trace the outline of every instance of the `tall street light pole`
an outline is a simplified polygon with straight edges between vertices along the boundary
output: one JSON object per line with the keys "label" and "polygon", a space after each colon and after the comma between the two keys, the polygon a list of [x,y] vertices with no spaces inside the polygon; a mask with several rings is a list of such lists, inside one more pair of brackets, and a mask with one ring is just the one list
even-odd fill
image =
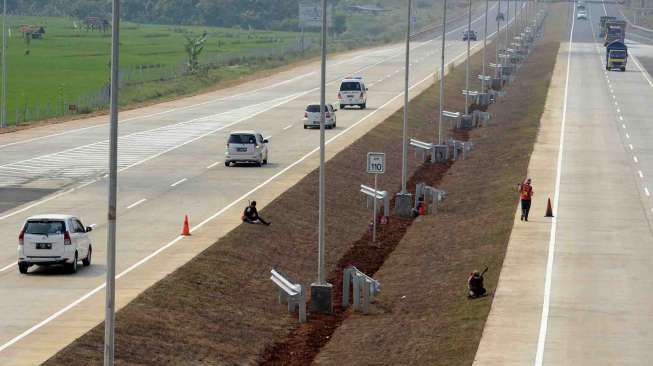
{"label": "tall street light pole", "polygon": [[486,93],[485,87],[486,65],[487,34],[488,30],[488,18],[489,4],[489,0],[486,0],[485,16],[484,23],[484,38],[483,45],[482,62],[482,66],[481,89],[481,93]]}
{"label": "tall street light pole", "polygon": [[7,103],[6,105],[7,97],[6,89],[7,81],[7,72],[6,57],[7,45],[6,47],[7,38],[6,21],[7,17],[6,13],[7,5],[7,0],[4,0],[3,3],[2,40],[2,92],[0,104],[0,128],[8,127],[7,114]]}
{"label": "tall street light pole", "polygon": [[327,0],[322,0],[322,19],[321,42],[321,74],[320,97],[320,158],[319,181],[319,202],[318,245],[318,266],[317,281],[311,285],[311,310],[315,312],[326,313],[332,313],[332,285],[326,282],[325,265],[325,115],[326,93],[326,70],[327,42]]}
{"label": "tall street light pole", "polygon": [[495,64],[499,65],[499,59],[500,39],[500,18],[499,14],[501,14],[501,0],[498,0],[498,8],[496,20],[497,22],[497,27],[495,51]]}
{"label": "tall street light pole", "polygon": [[466,78],[465,109],[465,115],[469,115],[469,91],[470,57],[470,53],[471,41],[470,37],[471,29],[471,23],[472,1],[470,0],[468,2],[468,12],[467,45],[466,70]]}
{"label": "tall street light pole", "polygon": [[444,97],[444,90],[445,68],[445,51],[446,29],[447,0],[443,0],[443,25],[442,36],[441,57],[440,80],[439,110],[438,135],[438,144],[441,145],[442,143],[442,129],[443,119]]}
{"label": "tall street light pole", "polygon": [[119,34],[120,12],[120,0],[112,0],[112,30],[111,63],[110,110],[110,131],[109,154],[109,189],[107,235],[107,262],[106,285],[105,329],[104,350],[104,366],[114,366],[115,314],[115,293],[116,239],[116,215],[117,193],[117,169],[118,127],[119,61]]}

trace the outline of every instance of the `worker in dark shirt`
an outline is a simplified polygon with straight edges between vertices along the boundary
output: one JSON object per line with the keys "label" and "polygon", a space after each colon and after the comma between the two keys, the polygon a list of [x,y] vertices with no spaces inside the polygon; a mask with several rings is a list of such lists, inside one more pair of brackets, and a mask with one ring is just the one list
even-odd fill
{"label": "worker in dark shirt", "polygon": [[483,276],[486,270],[485,269],[482,274],[478,271],[473,271],[470,275],[468,282],[468,289],[469,287],[468,296],[471,298],[475,298],[483,296],[486,294],[486,290],[484,287],[484,280]]}
{"label": "worker in dark shirt", "polygon": [[256,224],[260,223],[269,226],[271,222],[267,222],[261,217],[260,217],[256,208],[256,201],[252,201],[249,206],[245,209],[242,218],[243,222],[249,223]]}

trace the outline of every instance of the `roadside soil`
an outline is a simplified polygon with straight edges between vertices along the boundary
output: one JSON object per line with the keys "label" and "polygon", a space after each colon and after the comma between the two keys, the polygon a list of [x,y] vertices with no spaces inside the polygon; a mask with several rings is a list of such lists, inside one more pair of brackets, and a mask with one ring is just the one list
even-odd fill
{"label": "roadside soil", "polygon": [[[315,170],[267,206],[261,214],[273,222],[272,226],[241,225],[195,258],[140,295],[117,314],[116,339],[116,365],[161,365],[288,364],[289,358],[296,359],[302,364],[310,363],[348,313],[337,307],[334,315],[326,316],[309,314],[309,323],[299,326],[296,314],[288,316],[285,305],[276,304],[276,289],[269,277],[271,268],[282,270],[308,288],[316,273],[318,171]],[[371,184],[372,178],[364,172],[366,152],[381,151],[386,153],[386,173],[379,180],[379,188],[391,192],[399,191],[401,178],[401,131],[403,111],[399,111],[331,159],[327,165],[326,265],[335,293],[334,304],[339,305],[341,269],[351,263],[373,275],[394,250],[405,245],[404,234],[411,235],[411,225],[433,219],[428,225],[442,225],[440,220],[449,217],[451,209],[442,215],[414,220],[404,220],[391,216],[389,225],[381,228],[379,243],[372,245],[368,227],[371,214],[359,192],[360,184]],[[480,144],[470,160],[447,165],[423,164],[410,154],[408,168],[411,191],[418,180],[435,186],[451,175],[451,168],[487,156],[494,168],[510,165],[513,154],[526,161],[532,146],[517,121],[510,121],[504,129],[519,131],[518,147],[524,144],[523,151],[507,143],[499,145],[504,149],[490,156],[483,150],[496,148],[490,144]],[[103,345],[103,324],[100,324],[47,361],[45,365],[78,365],[101,364]],[[437,130],[438,88],[433,87],[413,100],[410,105],[409,136],[431,141]],[[464,67],[457,67],[447,78],[447,110],[464,110]],[[418,263],[434,253],[449,253],[453,257],[463,254],[465,247],[447,246],[446,251],[430,241],[421,244],[433,253],[421,253],[414,258]],[[498,130],[504,120],[498,119],[497,126],[474,131],[474,139],[502,139]],[[473,75],[480,74],[481,53],[473,57],[471,64]],[[392,313],[391,303],[381,297],[373,312],[385,308]],[[514,194],[502,204],[503,211],[514,210]],[[392,282],[384,280],[384,295],[392,293]],[[450,282],[455,288],[464,290],[465,273],[461,273],[462,283]],[[443,237],[441,231],[430,231],[428,238]],[[453,133],[456,138],[467,139],[467,132]],[[481,225],[472,225],[469,235],[481,230]],[[524,104],[515,103],[512,112],[524,109]],[[390,342],[394,337],[392,332],[383,332]],[[433,293],[433,288],[426,286],[419,291]],[[460,199],[453,196],[447,205],[453,205]],[[447,125],[445,139],[453,134]],[[502,244],[504,248],[509,229],[508,225]],[[528,93],[514,94],[524,99]],[[418,272],[426,269],[411,265]],[[482,163],[476,169],[487,169]],[[479,320],[481,330],[484,316]],[[490,46],[488,55],[495,51]],[[370,332],[369,341],[375,342]],[[531,127],[535,134],[537,124]],[[493,223],[489,218],[482,222]]]}

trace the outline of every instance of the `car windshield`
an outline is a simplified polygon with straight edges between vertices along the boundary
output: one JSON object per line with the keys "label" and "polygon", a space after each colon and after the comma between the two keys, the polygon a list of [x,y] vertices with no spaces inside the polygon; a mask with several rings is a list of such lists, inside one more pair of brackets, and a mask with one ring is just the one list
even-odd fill
{"label": "car windshield", "polygon": [[26,234],[43,235],[53,235],[62,234],[65,230],[65,226],[63,221],[58,221],[40,220],[38,221],[28,221],[24,230]]}
{"label": "car windshield", "polygon": [[241,144],[254,144],[256,141],[255,136],[251,134],[234,134],[230,135],[228,143]]}
{"label": "car windshield", "polygon": [[624,58],[626,54],[625,51],[613,51],[612,53],[612,57],[619,58]]}
{"label": "car windshield", "polygon": [[320,105],[309,105],[306,109],[307,112],[318,113],[320,112]]}
{"label": "car windshield", "polygon": [[340,90],[343,91],[360,91],[361,89],[360,83],[358,82],[343,82],[341,85]]}

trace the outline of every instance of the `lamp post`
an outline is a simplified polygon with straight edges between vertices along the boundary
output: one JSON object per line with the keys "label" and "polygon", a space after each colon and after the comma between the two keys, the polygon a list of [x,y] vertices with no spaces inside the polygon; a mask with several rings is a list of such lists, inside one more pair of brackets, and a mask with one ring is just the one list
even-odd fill
{"label": "lamp post", "polygon": [[446,22],[447,4],[447,0],[443,0],[443,25],[442,36],[441,57],[440,80],[439,110],[438,135],[438,144],[441,145],[442,143],[442,127],[443,119],[444,97],[444,85],[445,63],[445,52],[446,30]]}

